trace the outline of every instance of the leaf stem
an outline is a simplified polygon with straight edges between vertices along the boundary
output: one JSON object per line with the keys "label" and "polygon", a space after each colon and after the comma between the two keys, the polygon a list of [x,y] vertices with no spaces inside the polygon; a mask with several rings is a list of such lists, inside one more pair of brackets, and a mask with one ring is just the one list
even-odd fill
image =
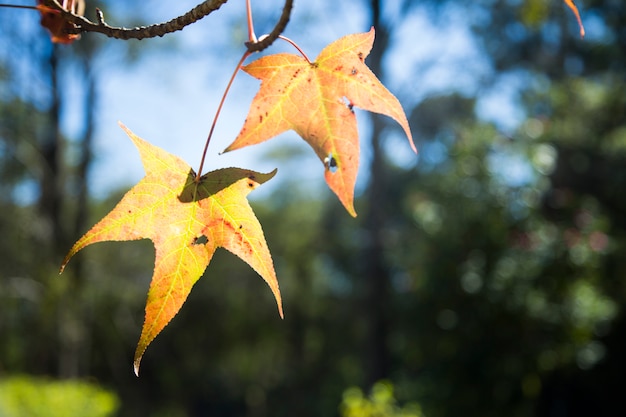
{"label": "leaf stem", "polygon": [[200,181],[209,144],[226,97],[231,87],[237,73],[242,66],[245,59],[253,53],[262,51],[272,44],[275,39],[282,38],[292,44],[303,56],[310,64],[309,59],[299,47],[292,41],[287,38],[284,38],[281,34],[284,30],[289,20],[293,6],[293,0],[285,0],[285,2],[281,16],[270,34],[258,39],[257,38],[254,30],[250,0],[246,0],[246,5],[248,32],[248,42],[246,42],[247,50],[241,58],[229,81],[219,104],[203,150],[200,164],[195,179],[196,184]]}
{"label": "leaf stem", "polygon": [[248,41],[251,43],[255,43],[258,41],[254,30],[250,0],[246,0],[247,21],[248,31]]}
{"label": "leaf stem", "polygon": [[213,134],[218,119],[225,101],[227,95],[232,85],[236,75],[243,64],[243,63],[248,56],[251,55],[251,52],[245,51],[238,63],[229,81],[219,104],[207,138],[203,151],[199,168],[196,175],[195,182],[198,183],[202,174],[202,172],[209,144]]}
{"label": "leaf stem", "polygon": [[280,35],[279,38],[289,43],[298,50],[298,51],[306,61],[310,64],[312,63],[308,57],[298,45],[292,40],[282,35]]}

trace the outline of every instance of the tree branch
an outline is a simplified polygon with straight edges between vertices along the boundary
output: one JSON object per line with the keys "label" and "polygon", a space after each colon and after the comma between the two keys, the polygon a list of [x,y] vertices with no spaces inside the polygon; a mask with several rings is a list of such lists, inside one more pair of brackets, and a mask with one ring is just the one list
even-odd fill
{"label": "tree branch", "polygon": [[259,52],[269,47],[282,33],[285,29],[290,19],[291,12],[293,7],[293,0],[285,0],[285,2],[282,13],[277,23],[274,28],[270,33],[270,34],[264,37],[260,37],[257,42],[245,42],[249,53]]}
{"label": "tree branch", "polygon": [[143,39],[157,37],[161,37],[166,34],[181,30],[185,27],[201,19],[216,10],[229,0],[206,0],[188,12],[167,22],[148,26],[132,28],[113,27],[104,22],[103,13],[97,10],[97,22],[93,22],[82,16],[76,15],[66,10],[59,4],[58,0],[43,0],[44,5],[59,11],[66,21],[71,22],[76,28],[68,30],[68,33],[77,34],[88,32],[94,32],[101,33],[109,37],[126,40],[131,39]]}

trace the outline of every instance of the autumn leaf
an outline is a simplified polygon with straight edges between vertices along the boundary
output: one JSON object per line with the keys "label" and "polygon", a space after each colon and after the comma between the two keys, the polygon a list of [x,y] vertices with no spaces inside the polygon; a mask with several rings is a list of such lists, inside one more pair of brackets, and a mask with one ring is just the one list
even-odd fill
{"label": "autumn leaf", "polygon": [[230,151],[265,141],[289,129],[296,131],[314,150],[324,165],[326,181],[350,214],[356,216],[353,204],[355,185],[359,162],[359,144],[356,120],[352,106],[389,116],[400,124],[407,136],[412,150],[416,152],[407,120],[399,101],[381,83],[366,65],[364,61],[373,46],[374,28],[367,33],[348,35],[328,45],[312,63],[302,56],[284,53],[263,57],[242,68],[249,74],[261,80],[261,86],[251,105],[248,116],[238,136],[225,151]]}
{"label": "autumn leaf", "polygon": [[576,6],[573,1],[574,0],[564,0],[565,4],[569,7],[574,14],[578,24],[579,26],[581,39],[585,34],[585,30],[578,10]]}
{"label": "autumn leaf", "polygon": [[115,208],[74,244],[62,263],[61,273],[72,256],[85,247],[97,242],[133,240],[147,238],[153,241],[156,251],[154,272],[148,294],[145,312],[145,320],[134,358],[134,368],[137,375],[140,361],[147,347],[177,313],[185,301],[193,286],[203,273],[217,248],[223,247],[247,262],[269,285],[277,302],[279,313],[283,317],[281,296],[271,257],[260,225],[246,199],[249,192],[275,175],[276,171],[264,174],[238,168],[229,168],[212,171],[201,177],[199,182],[195,181],[196,174],[183,160],[139,138],[124,126],[120,124],[138,149],[146,172],[146,176],[126,194]]}

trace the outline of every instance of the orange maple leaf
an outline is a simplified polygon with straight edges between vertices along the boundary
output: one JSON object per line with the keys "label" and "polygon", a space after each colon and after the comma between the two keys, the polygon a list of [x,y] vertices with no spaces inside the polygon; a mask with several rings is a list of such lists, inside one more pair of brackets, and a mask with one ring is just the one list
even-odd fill
{"label": "orange maple leaf", "polygon": [[374,33],[373,27],[369,32],[345,36],[325,47],[313,63],[301,56],[283,53],[263,57],[242,68],[249,74],[261,80],[261,86],[251,105],[248,116],[238,136],[225,152],[262,142],[290,129],[296,131],[314,150],[325,167],[325,179],[350,214],[357,216],[353,206],[354,190],[359,162],[359,144],[356,120],[352,106],[389,116],[398,122],[405,131],[412,149],[416,152],[406,116],[397,98],[386,89],[364,62],[373,45]]}
{"label": "orange maple leaf", "polygon": [[281,296],[270,253],[260,225],[245,197],[250,191],[273,177],[277,171],[265,174],[238,168],[227,168],[210,172],[201,177],[199,182],[195,181],[196,174],[183,160],[139,138],[124,126],[120,124],[138,149],[146,172],[146,176],[125,195],[115,208],[74,244],[62,263],[61,272],[72,256],[85,247],[97,242],[135,240],[145,238],[152,240],[156,248],[155,266],[145,309],[145,320],[134,358],[134,368],[137,375],[140,361],[147,347],[177,313],[182,306],[194,285],[207,267],[217,247],[223,247],[247,262],[269,285],[277,302],[279,313],[283,317]]}

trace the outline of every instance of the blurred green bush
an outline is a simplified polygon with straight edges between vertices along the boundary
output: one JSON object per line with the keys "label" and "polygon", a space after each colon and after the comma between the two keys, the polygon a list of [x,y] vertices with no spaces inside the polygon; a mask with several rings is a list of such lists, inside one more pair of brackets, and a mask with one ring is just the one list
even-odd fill
{"label": "blurred green bush", "polygon": [[116,394],[92,383],[81,381],[61,381],[31,376],[21,375],[0,379],[0,417],[106,417],[114,415],[119,406],[119,400]]}
{"label": "blurred green bush", "polygon": [[369,396],[365,397],[361,389],[356,387],[349,388],[344,392],[341,406],[340,407],[342,417],[424,417],[420,405],[414,402],[409,403],[402,407],[398,405],[394,395],[393,384],[388,381],[378,381],[372,388]]}

